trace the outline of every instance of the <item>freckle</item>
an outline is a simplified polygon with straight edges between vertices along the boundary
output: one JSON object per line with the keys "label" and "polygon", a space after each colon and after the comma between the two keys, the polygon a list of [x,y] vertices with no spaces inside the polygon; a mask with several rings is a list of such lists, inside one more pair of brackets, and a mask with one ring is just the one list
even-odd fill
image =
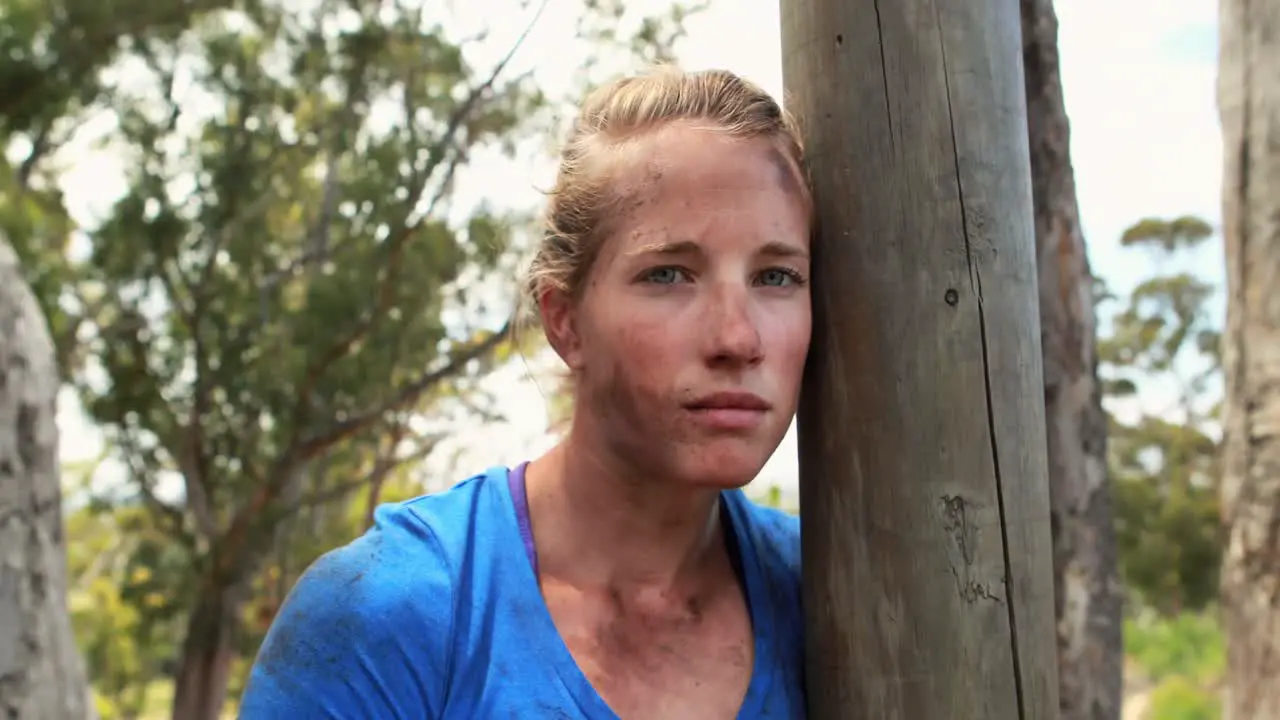
{"label": "freckle", "polygon": [[696,623],[702,619],[704,611],[702,605],[702,600],[696,596],[689,599],[686,605],[686,609],[692,621]]}

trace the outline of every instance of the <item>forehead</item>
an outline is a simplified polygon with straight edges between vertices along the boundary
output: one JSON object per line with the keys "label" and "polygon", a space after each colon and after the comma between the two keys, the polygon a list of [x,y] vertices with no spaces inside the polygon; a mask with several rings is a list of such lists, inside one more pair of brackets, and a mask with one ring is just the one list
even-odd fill
{"label": "forehead", "polygon": [[650,242],[656,239],[709,240],[730,235],[742,240],[789,241],[808,245],[809,201],[799,170],[771,138],[736,138],[717,130],[675,124],[636,142],[615,169],[614,181],[621,197],[613,236],[623,241]]}

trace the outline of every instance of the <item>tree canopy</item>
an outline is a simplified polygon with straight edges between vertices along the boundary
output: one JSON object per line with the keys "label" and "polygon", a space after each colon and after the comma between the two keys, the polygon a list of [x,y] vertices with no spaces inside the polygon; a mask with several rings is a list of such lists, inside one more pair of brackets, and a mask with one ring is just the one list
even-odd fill
{"label": "tree canopy", "polygon": [[[568,98],[547,93],[510,62],[525,35],[483,63],[485,36],[461,32],[449,4],[427,0],[192,0],[174,3],[7,0],[0,4],[0,133],[9,151],[0,179],[0,230],[10,237],[52,327],[64,375],[121,471],[108,493],[96,482],[81,488],[71,530],[86,543],[72,554],[76,625],[100,690],[128,712],[145,701],[143,679],[169,669],[177,682],[172,714],[185,719],[216,716],[226,687],[298,571],[320,552],[363,530],[370,505],[414,490],[402,467],[430,452],[469,403],[476,379],[512,354],[510,278],[532,220],[496,200],[466,207],[454,201],[458,177],[478,153],[513,153],[559,128]],[[619,0],[584,0],[574,33],[588,45],[575,91],[637,60],[667,59],[691,6],[675,4],[653,17],[635,13]],[[121,161],[125,185],[101,189],[111,200],[104,217],[76,223],[62,194],[63,147],[106,117],[99,144]],[[508,11],[532,27],[545,8],[512,1]]]}
{"label": "tree canopy", "polygon": [[[1132,252],[1145,252],[1156,271],[1138,283],[1126,299],[1102,294],[1103,306],[1121,303],[1111,318],[1111,332],[1100,341],[1100,362],[1111,409],[1109,446],[1122,574],[1132,597],[1142,604],[1165,613],[1202,609],[1217,599],[1219,558],[1221,551],[1217,496],[1218,462],[1218,406],[1221,394],[1220,324],[1214,320],[1210,303],[1216,290],[1198,274],[1168,267],[1202,246],[1213,234],[1211,226],[1196,217],[1146,218],[1128,228],[1120,242]],[[1132,412],[1132,403],[1141,393],[1147,404]],[[1152,398],[1160,398],[1160,405],[1151,406]]]}

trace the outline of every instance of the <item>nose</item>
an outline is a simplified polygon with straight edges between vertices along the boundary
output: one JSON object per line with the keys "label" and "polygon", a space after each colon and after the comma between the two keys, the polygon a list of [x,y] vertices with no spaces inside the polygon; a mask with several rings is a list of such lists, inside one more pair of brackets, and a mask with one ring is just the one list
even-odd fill
{"label": "nose", "polygon": [[732,368],[750,367],[759,364],[763,358],[763,345],[751,305],[748,289],[742,286],[734,287],[722,285],[713,293],[706,331],[709,342],[708,362],[713,366]]}

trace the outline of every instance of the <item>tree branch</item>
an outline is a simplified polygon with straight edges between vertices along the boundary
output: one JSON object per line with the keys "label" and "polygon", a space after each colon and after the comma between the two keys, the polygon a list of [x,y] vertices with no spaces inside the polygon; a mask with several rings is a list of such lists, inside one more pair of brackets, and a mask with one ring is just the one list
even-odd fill
{"label": "tree branch", "polygon": [[131,475],[135,478],[139,496],[142,500],[144,505],[152,514],[160,528],[185,546],[194,546],[193,538],[187,530],[185,518],[181,510],[160,500],[155,494],[151,484],[152,473],[150,468],[146,467],[142,459],[143,455],[128,426],[121,423],[116,441],[122,451],[122,455],[129,468]]}
{"label": "tree branch", "polygon": [[[223,536],[218,572],[233,572],[247,548],[254,525],[266,510],[278,500],[282,485],[292,468],[316,456],[333,445],[362,431],[388,411],[409,405],[442,380],[460,374],[467,364],[489,353],[509,337],[513,321],[509,319],[500,330],[458,354],[437,371],[427,373],[402,388],[384,403],[333,425],[323,432],[299,441],[296,437],[291,447],[282,453],[271,475],[262,482],[236,513]],[[423,187],[450,147],[463,123],[485,93],[491,89],[529,35],[551,0],[542,0],[538,9],[518,38],[484,83],[472,89],[450,118],[442,135],[429,150]],[[295,427],[303,428],[310,406],[310,389],[299,394]],[[338,352],[327,353],[320,365],[311,369],[307,377],[318,377],[326,363],[332,363],[344,353],[345,342],[334,345]],[[407,226],[399,235],[401,243],[416,228]],[[420,202],[421,190],[409,194],[408,202]]]}
{"label": "tree branch", "polygon": [[17,181],[19,189],[24,191],[29,189],[31,176],[37,164],[50,150],[50,138],[52,127],[52,122],[42,126],[31,139],[32,147],[30,151],[20,164],[17,170]]}
{"label": "tree branch", "polygon": [[489,392],[482,393],[485,397],[487,402],[482,406],[473,396],[473,394],[481,394],[479,390],[460,393],[456,398],[466,411],[478,417],[484,422],[495,423],[507,422],[508,418],[505,414],[495,408],[492,396]]}
{"label": "tree branch", "polygon": [[296,502],[280,509],[281,516],[293,515],[301,509],[313,507],[338,500],[366,486],[376,488],[381,486],[392,472],[408,463],[420,460],[428,456],[446,436],[443,432],[426,438],[411,452],[397,455],[393,446],[399,443],[392,441],[392,448],[385,453],[380,453],[369,475],[358,479],[345,482],[305,495]]}
{"label": "tree branch", "polygon": [[186,529],[182,513],[179,509],[160,500],[155,494],[149,483],[144,478],[140,478],[138,484],[139,494],[147,508],[153,512],[162,526],[168,523],[168,532],[186,546],[194,546],[190,533]]}
{"label": "tree branch", "polygon": [[498,79],[532,31],[550,1],[543,0],[537,11],[505,55],[494,67],[484,82],[472,89],[451,115],[442,134],[429,148],[423,170],[415,186],[408,194],[406,216],[411,215],[420,201],[426,184],[443,162],[445,166],[444,175],[429,201],[426,209],[417,221],[408,223],[386,242],[388,256],[379,285],[375,305],[362,321],[346,336],[331,346],[309,369],[299,394],[296,409],[298,415],[305,419],[315,387],[326,370],[345,356],[365,337],[373,330],[379,320],[384,317],[392,299],[391,290],[400,265],[398,258],[406,242],[427,218],[431,217],[438,203],[448,191],[461,159],[458,150],[446,161],[450,148],[456,147],[456,139],[465,121],[476,108],[485,94],[492,90]]}
{"label": "tree branch", "polygon": [[494,67],[485,81],[471,90],[468,95],[451,116],[442,135],[429,149],[426,164],[427,176],[431,175],[449,147],[453,145],[459,129],[464,121],[471,113],[485,94],[492,90],[497,80],[505,70],[517,52],[530,35],[549,4],[550,0],[543,0],[532,17],[504,56]]}
{"label": "tree branch", "polygon": [[[505,55],[492,70],[486,80],[473,88],[450,116],[441,135],[429,148],[420,174],[415,173],[407,201],[410,215],[421,200],[427,184],[441,164],[445,165],[444,177],[434,193],[422,215],[423,219],[431,217],[439,201],[446,192],[460,162],[456,156],[446,164],[444,159],[450,148],[457,148],[457,136],[464,123],[487,93],[491,90],[534,28],[549,4],[549,0],[543,0],[534,15]],[[327,243],[322,245],[312,242],[304,242],[302,252],[282,268],[270,274],[264,281],[260,289],[264,292],[273,288],[286,279],[314,264],[329,259],[332,249]],[[411,135],[416,135],[415,123],[417,108],[411,98],[411,93],[406,92],[403,102],[405,125]],[[343,356],[349,347],[359,340],[360,334],[350,341],[336,344],[333,352],[325,356],[333,358],[321,364],[330,364]],[[388,245],[392,245],[407,239],[422,224],[420,220],[405,226]],[[330,196],[332,173],[327,171],[325,181],[325,200],[336,199],[336,192]],[[307,233],[311,238],[320,229],[314,226]],[[426,4],[420,6],[420,20],[425,16]],[[321,218],[331,217],[331,213],[321,213]],[[413,82],[415,75],[411,74],[409,83]],[[334,163],[334,156],[330,156],[330,163]]]}
{"label": "tree branch", "polygon": [[513,321],[509,319],[500,329],[455,355],[445,365],[434,371],[425,373],[418,378],[400,388],[396,393],[381,404],[334,424],[326,430],[302,441],[293,449],[294,461],[306,460],[316,455],[329,447],[362,431],[388,412],[402,408],[413,403],[428,390],[447,379],[461,374],[467,364],[488,354],[509,337]]}

